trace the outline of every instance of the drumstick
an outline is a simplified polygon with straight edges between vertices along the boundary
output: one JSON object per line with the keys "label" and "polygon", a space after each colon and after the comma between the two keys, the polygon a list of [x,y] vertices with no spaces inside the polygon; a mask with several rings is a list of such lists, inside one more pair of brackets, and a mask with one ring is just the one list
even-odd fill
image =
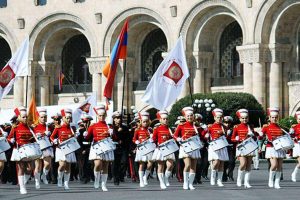
{"label": "drumstick", "polygon": [[259,117],[259,123],[260,129],[262,127],[261,123],[261,119]]}

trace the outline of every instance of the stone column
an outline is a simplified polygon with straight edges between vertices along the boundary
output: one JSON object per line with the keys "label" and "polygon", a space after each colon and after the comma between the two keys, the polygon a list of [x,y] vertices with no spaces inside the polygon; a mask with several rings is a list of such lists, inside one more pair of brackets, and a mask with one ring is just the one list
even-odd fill
{"label": "stone column", "polygon": [[259,62],[257,63],[253,63],[252,80],[254,80],[253,83],[253,94],[257,101],[262,104],[263,107],[266,107],[266,89],[265,70],[265,63],[263,62]]}
{"label": "stone column", "polygon": [[270,93],[270,99],[269,106],[272,107],[279,107],[281,110],[282,106],[282,63],[278,62],[272,62],[270,66],[270,76],[269,81],[270,79],[269,87]]}
{"label": "stone column", "polygon": [[24,106],[24,93],[25,95],[24,88],[24,77],[17,77],[14,84],[14,106],[16,107],[20,106]]}
{"label": "stone column", "polygon": [[252,76],[252,64],[250,63],[244,63],[243,66],[243,77],[244,87],[244,91],[245,93],[249,93],[251,94],[253,93]]}
{"label": "stone column", "polygon": [[200,59],[199,54],[199,52],[193,52],[193,57],[195,62],[192,62],[196,65],[194,66],[195,72],[193,85],[194,91],[194,93],[203,93],[204,91],[204,68],[201,67],[201,64],[204,64],[199,62],[203,61],[202,62],[204,61]]}

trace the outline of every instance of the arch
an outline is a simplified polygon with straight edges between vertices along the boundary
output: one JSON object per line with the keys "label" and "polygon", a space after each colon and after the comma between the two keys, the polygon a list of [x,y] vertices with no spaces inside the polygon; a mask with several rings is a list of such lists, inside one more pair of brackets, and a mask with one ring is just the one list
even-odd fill
{"label": "arch", "polygon": [[[195,39],[199,40],[199,33],[193,33],[200,29],[198,28],[202,24],[202,28],[204,26],[205,22],[209,21],[209,19],[213,18],[213,17],[221,14],[230,16],[238,22],[241,27],[243,34],[243,43],[246,43],[248,35],[246,33],[248,32],[243,20],[239,12],[235,7],[234,5],[227,1],[218,1],[214,0],[212,1],[207,1],[201,2],[195,6],[194,7],[186,16],[183,20],[181,27],[179,31],[178,35],[183,35],[183,38],[186,44],[186,49],[189,49],[189,44],[190,46],[188,39],[188,34],[192,35],[190,40],[193,41],[193,39]],[[192,28],[194,24],[198,24],[197,25]],[[200,21],[199,20],[203,22],[201,23],[197,23]]]}
{"label": "arch", "polygon": [[[166,36],[170,36],[171,35],[169,30],[168,25],[162,17],[156,12],[147,8],[139,7],[135,7],[124,11],[115,17],[114,18],[114,19],[109,25],[106,30],[107,30],[104,36],[103,51],[103,56],[106,56],[110,54],[112,39],[112,38],[117,37],[120,31],[119,31],[123,25],[123,21],[127,18],[130,17],[129,25],[129,29],[130,29],[142,23],[149,23],[154,25],[158,27],[163,31]],[[169,49],[172,45],[172,40],[167,37],[167,41]]]}
{"label": "arch", "polygon": [[0,37],[4,38],[6,40],[10,47],[12,54],[17,50],[17,45],[16,43],[17,39],[14,34],[9,31],[9,30],[4,24],[0,23]]}
{"label": "arch", "polygon": [[[43,45],[37,44],[39,40],[43,43],[41,44],[46,44],[46,43],[53,33],[63,29],[72,29],[77,31],[81,33],[86,37],[89,42],[91,49],[91,57],[98,55],[97,40],[94,38],[96,38],[94,34],[90,29],[88,24],[81,19],[75,15],[73,14],[57,12],[58,13],[54,13],[50,14],[41,20],[35,25],[30,34],[30,38],[32,42],[30,43],[34,44],[30,46],[29,54],[29,58],[33,59],[34,55],[34,51],[35,45],[41,46],[41,48],[46,47]],[[40,54],[41,53],[41,49],[39,49]]]}

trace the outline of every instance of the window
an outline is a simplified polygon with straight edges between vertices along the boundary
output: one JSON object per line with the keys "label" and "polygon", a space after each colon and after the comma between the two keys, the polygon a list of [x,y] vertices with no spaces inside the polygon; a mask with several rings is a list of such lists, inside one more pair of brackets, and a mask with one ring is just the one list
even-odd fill
{"label": "window", "polygon": [[7,0],[0,0],[0,8],[8,7],[7,6]]}
{"label": "window", "polygon": [[47,0],[34,0],[35,5],[38,6],[43,6],[47,4]]}
{"label": "window", "polygon": [[12,55],[11,52],[9,45],[6,41],[6,40],[0,37],[0,50],[1,48],[0,55],[0,70],[5,66],[10,59]]}

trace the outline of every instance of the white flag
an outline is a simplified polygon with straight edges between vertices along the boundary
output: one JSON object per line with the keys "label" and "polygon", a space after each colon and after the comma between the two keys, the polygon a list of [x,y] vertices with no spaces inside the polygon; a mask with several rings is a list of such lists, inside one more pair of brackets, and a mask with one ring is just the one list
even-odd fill
{"label": "white flag", "polygon": [[153,76],[146,89],[144,96],[142,97],[142,101],[151,105],[157,109],[164,110],[176,100],[184,87],[186,80],[189,76],[189,73],[186,61],[185,53],[184,51],[182,37],[180,36],[175,46],[172,50],[162,62]]}
{"label": "white flag", "polygon": [[8,94],[12,87],[14,83],[17,76],[27,76],[28,74],[28,65],[29,41],[29,37],[27,37],[23,42],[21,46],[8,62],[5,67],[1,70],[0,75],[0,100],[6,96]]}
{"label": "white flag", "polygon": [[87,114],[88,114],[94,118],[95,118],[95,111],[94,113],[93,108],[97,105],[96,94],[95,92],[90,96],[83,102],[79,105],[79,107],[74,110],[72,116],[73,120],[73,124],[74,123],[78,124],[77,123],[80,119],[82,114],[86,113]]}

